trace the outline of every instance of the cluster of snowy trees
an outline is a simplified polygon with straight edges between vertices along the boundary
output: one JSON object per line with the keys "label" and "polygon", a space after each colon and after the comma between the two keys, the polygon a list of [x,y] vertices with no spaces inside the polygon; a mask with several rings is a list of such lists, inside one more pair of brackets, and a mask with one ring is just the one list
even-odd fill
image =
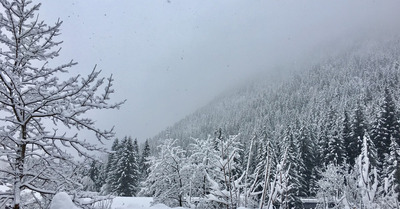
{"label": "cluster of snowy trees", "polygon": [[97,160],[87,164],[86,168],[81,173],[84,179],[82,182],[86,191],[98,192],[102,195],[127,196],[137,196],[140,191],[142,184],[149,175],[149,165],[150,147],[147,140],[144,144],[143,150],[140,154],[137,139],[134,140],[130,137],[124,137],[121,141],[115,139],[111,149],[111,153],[109,153],[106,160],[102,161]]}
{"label": "cluster of snowy trees", "polygon": [[[180,189],[181,201],[172,200],[160,192],[168,189],[158,190],[151,187],[147,188],[158,196],[158,201],[165,202],[171,205],[209,204],[234,208],[240,206],[268,208],[272,205],[288,208],[300,207],[302,197],[317,197],[322,207],[335,205],[339,208],[397,208],[400,178],[399,165],[399,128],[400,114],[398,105],[400,101],[400,72],[398,60],[400,56],[400,43],[397,38],[379,43],[365,43],[333,58],[312,66],[308,71],[301,71],[285,82],[277,83],[268,80],[255,82],[246,87],[225,95],[156,136],[150,143],[160,143],[167,136],[176,139],[172,145],[177,153],[174,162],[179,162],[180,174],[186,187]],[[193,147],[198,141],[189,139],[192,137],[204,140],[217,127],[221,127],[227,141],[230,135],[240,134],[235,137],[236,144],[234,162],[235,171],[218,177],[208,174],[215,171],[205,167],[201,172],[206,178],[192,176],[193,172],[187,172],[195,165],[200,165],[191,156],[200,154]],[[159,162],[168,158],[154,151],[153,165],[172,164]],[[197,194],[200,178],[209,185],[203,195]],[[150,177],[160,175],[155,173],[159,168],[152,166]],[[224,194],[229,200],[221,200],[214,194]],[[225,170],[220,167],[229,161],[225,161],[218,167],[213,165],[211,169]],[[223,186],[226,176],[232,186]],[[207,140],[217,140],[217,136]],[[222,148],[214,148],[217,153]],[[207,153],[212,153],[210,146]],[[218,188],[213,182],[219,183]],[[164,153],[171,155],[175,153]]]}
{"label": "cluster of snowy trees", "polygon": [[364,112],[359,105],[350,118],[346,110],[340,124],[335,124],[335,111],[329,111],[328,120],[323,129],[313,132],[308,124],[296,123],[294,127],[287,127],[280,140],[272,140],[267,132],[262,132],[249,139],[247,152],[245,149],[246,145],[240,142],[238,136],[223,136],[221,129],[216,132],[216,136],[201,140],[194,140],[185,148],[178,145],[176,140],[167,140],[157,148],[158,154],[151,158],[150,174],[145,183],[145,193],[153,195],[155,201],[174,207],[178,206],[204,208],[236,208],[242,206],[250,208],[302,208],[301,197],[317,197],[321,208],[335,207],[340,208],[399,208],[399,176],[400,169],[399,165],[400,143],[397,110],[391,95],[390,91],[387,87],[374,124],[367,124],[364,117]]}

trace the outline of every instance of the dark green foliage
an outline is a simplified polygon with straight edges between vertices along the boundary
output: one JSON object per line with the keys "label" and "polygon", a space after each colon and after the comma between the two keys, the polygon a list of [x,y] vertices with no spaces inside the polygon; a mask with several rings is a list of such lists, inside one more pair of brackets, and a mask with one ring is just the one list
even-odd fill
{"label": "dark green foliage", "polygon": [[351,125],[351,136],[348,144],[346,144],[347,153],[348,157],[348,163],[353,167],[355,163],[355,159],[361,154],[362,140],[364,136],[366,130],[366,126],[363,112],[361,107],[358,103],[357,107],[354,112],[353,119]]}
{"label": "dark green foliage", "polygon": [[384,94],[384,98],[379,114],[377,121],[373,129],[372,135],[372,139],[376,147],[377,153],[377,166],[379,171],[382,172],[385,164],[385,160],[390,153],[389,147],[390,149],[391,139],[398,143],[399,137],[398,135],[399,131],[399,125],[396,112],[396,107],[390,92],[388,88],[385,88]]}
{"label": "dark green foliage", "polygon": [[386,156],[387,158],[385,161],[384,171],[384,175],[389,178],[393,176],[394,181],[395,185],[395,191],[397,192],[398,196],[398,200],[400,200],[399,191],[400,193],[400,186],[399,188],[400,182],[400,157],[399,153],[400,149],[398,145],[392,137],[389,150],[390,154]]}
{"label": "dark green foliage", "polygon": [[355,157],[353,155],[353,149],[351,145],[352,144],[351,130],[350,119],[347,111],[344,111],[344,115],[343,119],[341,136],[343,141],[343,145],[345,153],[345,161],[347,164],[354,165],[355,161]]}
{"label": "dark green foliage", "polygon": [[324,127],[324,131],[325,135],[323,139],[327,141],[323,142],[324,146],[324,160],[325,158],[324,164],[327,165],[334,163],[332,164],[338,165],[342,164],[345,158],[345,153],[343,145],[343,139],[341,135],[341,131],[338,124],[339,120],[336,110],[335,111],[331,105],[329,112],[328,113],[326,124]]}
{"label": "dark green foliage", "polygon": [[314,175],[313,177],[313,172],[316,168],[315,159],[315,146],[311,135],[306,127],[302,127],[299,131],[299,135],[298,137],[297,144],[298,148],[297,148],[299,159],[298,171],[299,179],[299,188],[298,195],[302,197],[312,196],[313,192],[312,187],[316,185],[317,178],[316,180]]}
{"label": "dark green foliage", "polygon": [[117,180],[116,175],[116,170],[117,152],[119,149],[121,145],[118,139],[115,139],[113,143],[111,148],[111,152],[108,156],[108,158],[106,167],[106,171],[105,173],[107,174],[106,183],[105,187],[102,189],[102,193],[108,194],[114,191],[114,182],[118,181]]}
{"label": "dark green foliage", "polygon": [[113,187],[112,193],[119,196],[134,196],[138,191],[138,182],[139,180],[138,165],[133,143],[131,138],[125,137],[121,144],[120,148],[115,152],[116,159],[114,159],[115,167],[114,179],[117,181],[112,182]]}
{"label": "dark green foliage", "polygon": [[295,140],[289,129],[285,141],[287,148],[287,166],[290,166],[288,177],[289,190],[288,190],[285,198],[286,200],[284,204],[290,208],[294,208],[299,205],[299,198],[301,183],[302,183],[300,173],[299,173],[301,161],[299,157],[298,146],[296,146]]}
{"label": "dark green foliage", "polygon": [[106,182],[106,175],[104,171],[105,171],[105,167],[103,163],[98,161],[93,160],[88,171],[88,175],[91,180],[92,180],[94,184],[94,188],[96,192],[100,192],[101,188]]}
{"label": "dark green foliage", "polygon": [[139,174],[138,154],[135,150],[135,146],[134,143],[130,137],[125,137],[120,143],[118,139],[114,141],[112,148],[112,153],[109,154],[106,169],[105,168],[107,177],[105,186],[102,190],[102,193],[107,194],[112,194],[120,196],[132,196],[136,195],[139,190]]}
{"label": "dark green foliage", "polygon": [[149,159],[150,155],[150,147],[148,141],[149,140],[146,140],[144,146],[139,163],[139,169],[141,176],[141,181],[145,181],[148,176],[150,171],[149,170],[150,165],[148,157]]}

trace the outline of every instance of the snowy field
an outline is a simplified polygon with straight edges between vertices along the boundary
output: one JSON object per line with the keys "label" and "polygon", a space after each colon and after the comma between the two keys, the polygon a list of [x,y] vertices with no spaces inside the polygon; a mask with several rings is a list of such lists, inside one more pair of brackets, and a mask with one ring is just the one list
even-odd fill
{"label": "snowy field", "polygon": [[162,204],[158,204],[151,206],[152,197],[116,197],[113,201],[113,203],[111,209],[167,209],[171,208]]}
{"label": "snowy field", "polygon": [[[163,204],[156,204],[152,206],[151,205],[153,198],[149,197],[117,197],[113,199],[113,203],[112,204],[111,209],[169,209],[171,208]],[[58,193],[53,200],[52,204],[50,207],[51,209],[55,208],[60,209],[78,209],[80,208],[74,206],[69,196],[65,193]],[[4,185],[0,185],[0,192],[4,192],[10,189],[10,188]]]}

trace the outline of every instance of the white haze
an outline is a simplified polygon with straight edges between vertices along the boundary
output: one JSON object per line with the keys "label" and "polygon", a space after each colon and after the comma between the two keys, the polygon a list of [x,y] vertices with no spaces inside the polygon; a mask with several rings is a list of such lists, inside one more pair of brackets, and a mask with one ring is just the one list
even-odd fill
{"label": "white haze", "polygon": [[255,74],[272,72],[278,66],[295,66],[319,56],[312,53],[316,48],[320,52],[338,51],[343,47],[347,47],[357,40],[377,39],[397,36],[400,31],[400,0],[376,1],[350,1],[346,0],[334,1],[312,0],[271,1],[253,0],[172,0],[168,1],[108,0],[65,0],[61,1],[41,0],[40,18],[51,24],[59,18],[63,21],[62,34],[58,39],[65,41],[59,57],[52,64],[59,64],[73,59],[80,63],[70,73],[88,74],[96,63],[103,72],[103,76],[114,75],[116,92],[113,101],[128,99],[125,105],[118,111],[93,112],[91,116],[95,118],[102,129],[114,126],[119,138],[128,135],[143,140],[154,135],[209,102],[218,95]]}

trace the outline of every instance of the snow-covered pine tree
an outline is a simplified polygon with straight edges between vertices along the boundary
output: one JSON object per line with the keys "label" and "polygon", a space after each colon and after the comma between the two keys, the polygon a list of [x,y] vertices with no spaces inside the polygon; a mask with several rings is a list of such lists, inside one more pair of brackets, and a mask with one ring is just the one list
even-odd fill
{"label": "snow-covered pine tree", "polygon": [[389,150],[390,151],[389,155],[386,156],[384,170],[383,175],[384,182],[384,186],[385,190],[383,190],[384,195],[385,194],[389,192],[394,193],[392,194],[398,196],[398,195],[400,191],[400,164],[399,166],[400,158],[400,148],[393,138],[391,138],[391,142]]}
{"label": "snow-covered pine tree", "polygon": [[299,147],[297,146],[297,142],[293,133],[293,129],[289,128],[286,133],[284,140],[285,144],[284,145],[287,152],[285,170],[288,170],[287,177],[286,176],[287,182],[287,188],[284,193],[284,201],[280,204],[282,204],[283,208],[293,208],[300,207],[299,190],[301,181],[301,177],[299,173],[300,167],[302,163],[299,153]]}
{"label": "snow-covered pine tree", "polygon": [[351,142],[352,144],[351,129],[351,125],[349,115],[347,111],[345,109],[342,123],[341,138],[342,138],[345,155],[345,163],[354,165],[354,159],[352,159],[352,149],[350,146]]}
{"label": "snow-covered pine tree", "polygon": [[342,138],[338,129],[337,125],[336,128],[330,130],[328,146],[328,154],[326,157],[326,162],[330,164],[332,163],[336,165],[342,165],[345,159],[345,149],[343,143],[343,138]]}
{"label": "snow-covered pine tree", "polygon": [[385,164],[386,156],[390,154],[389,148],[391,143],[391,139],[395,140],[399,145],[399,123],[397,117],[395,104],[393,100],[389,89],[385,87],[383,102],[381,106],[381,110],[378,117],[376,124],[373,128],[372,139],[376,147],[377,153],[377,163],[378,171],[382,176],[383,172],[383,168]]}
{"label": "snow-covered pine tree", "polygon": [[111,148],[111,152],[108,155],[108,157],[106,166],[105,170],[106,168],[105,174],[106,172],[106,178],[105,183],[102,187],[101,190],[101,194],[110,194],[115,190],[114,186],[114,182],[117,182],[116,173],[116,166],[115,168],[118,159],[117,158],[117,152],[120,148],[121,145],[118,139],[119,138],[116,138],[113,143]]}
{"label": "snow-covered pine tree", "polygon": [[[317,183],[316,175],[314,177],[316,167],[315,160],[316,151],[314,141],[307,127],[303,126],[299,131],[299,135],[297,141],[299,161],[297,166],[298,172],[299,181],[298,196],[303,197],[307,197],[316,195],[314,189]],[[339,153],[339,159],[343,159]],[[341,151],[337,151],[335,152],[342,153]]]}
{"label": "snow-covered pine tree", "polygon": [[348,160],[350,167],[353,167],[355,163],[356,159],[361,153],[362,141],[367,128],[362,107],[360,104],[357,104],[356,108],[352,117],[350,128],[351,126],[351,135],[350,139],[348,143],[346,143],[346,148]]}
{"label": "snow-covered pine tree", "polygon": [[378,175],[377,168],[371,164],[371,160],[375,157],[371,155],[371,151],[373,148],[373,144],[370,139],[368,134],[364,134],[363,142],[360,156],[357,160],[358,180],[358,188],[360,192],[361,196],[361,205],[358,207],[367,209],[371,208],[377,208],[376,202],[378,189]]}
{"label": "snow-covered pine tree", "polygon": [[139,189],[139,178],[138,165],[135,152],[133,143],[131,137],[126,137],[122,140],[120,148],[116,151],[115,168],[114,179],[117,181],[113,182],[113,188],[112,193],[119,196],[135,196]]}
{"label": "snow-covered pine tree", "polygon": [[287,147],[281,157],[280,161],[277,165],[275,171],[274,179],[271,183],[270,190],[269,199],[267,203],[266,208],[270,208],[274,207],[279,208],[289,208],[289,202],[288,193],[290,192],[291,188],[290,182],[289,179],[289,172],[291,168],[289,163],[287,161],[288,152],[288,148]]}
{"label": "snow-covered pine tree", "polygon": [[137,166],[138,178],[138,182],[140,182],[141,175],[140,164],[141,157],[140,156],[139,147],[138,142],[136,137],[133,142],[133,152]]}
{"label": "snow-covered pine tree", "polygon": [[338,118],[336,110],[334,110],[332,106],[328,113],[328,119],[325,131],[327,139],[327,146],[325,152],[325,165],[329,165],[329,164],[333,163],[336,165],[341,165],[344,160],[344,156],[345,158],[343,143],[342,138],[340,134],[340,129],[338,123]]}
{"label": "snow-covered pine tree", "polygon": [[145,181],[147,178],[149,174],[149,170],[150,164],[149,160],[150,154],[150,147],[148,141],[149,140],[146,140],[140,157],[139,164],[139,169],[141,176],[140,180],[143,181]]}
{"label": "snow-covered pine tree", "polygon": [[105,184],[105,178],[106,180],[104,173],[105,168],[104,164],[99,161],[95,160],[92,160],[90,164],[90,166],[87,175],[93,182],[94,184],[94,190],[91,191],[100,192],[101,187]]}
{"label": "snow-covered pine tree", "polygon": [[139,147],[138,142],[136,137],[133,141],[133,153],[135,156],[135,157],[139,163],[140,156],[139,149]]}
{"label": "snow-covered pine tree", "polygon": [[[100,72],[95,69],[85,77],[77,75],[65,80],[60,80],[61,74],[67,73],[70,68],[78,63],[72,62],[56,67],[49,66],[49,62],[59,55],[61,41],[55,40],[60,34],[61,21],[57,21],[53,26],[48,25],[43,21],[39,20],[38,12],[40,4],[32,5],[32,1],[24,0],[0,0],[2,11],[0,18],[0,44],[2,48],[0,52],[0,110],[1,114],[0,141],[0,152],[6,155],[1,159],[10,165],[11,170],[0,169],[0,173],[4,171],[12,184],[12,195],[6,196],[13,201],[13,209],[24,207],[21,201],[21,190],[29,189],[49,197],[56,193],[57,187],[44,189],[44,185],[57,184],[70,184],[65,173],[58,172],[58,168],[62,167],[68,164],[78,166],[70,154],[71,150],[65,152],[65,147],[69,147],[82,156],[91,157],[86,150],[103,151],[103,149],[85,141],[76,134],[70,136],[62,131],[61,127],[92,131],[99,140],[110,139],[114,135],[112,130],[103,131],[97,128],[93,120],[83,116],[92,109],[112,109],[117,108],[123,103],[109,104],[110,96],[113,92],[112,85],[112,76],[107,79],[99,77]],[[44,160],[49,163],[40,171],[28,170],[25,164],[28,160]],[[104,92],[99,92],[100,88],[104,88]],[[51,173],[54,175],[43,175]]]}

